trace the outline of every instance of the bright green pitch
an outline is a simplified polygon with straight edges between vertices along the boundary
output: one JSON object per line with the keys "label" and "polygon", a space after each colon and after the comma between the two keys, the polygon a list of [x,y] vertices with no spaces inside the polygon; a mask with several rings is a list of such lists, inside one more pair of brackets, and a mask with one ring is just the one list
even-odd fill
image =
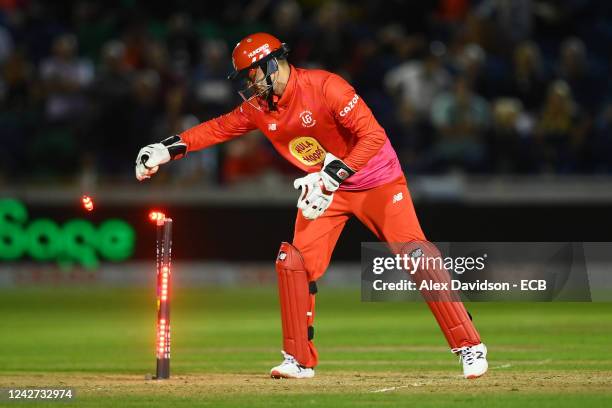
{"label": "bright green pitch", "polygon": [[[146,382],[145,375],[155,371],[155,299],[153,289],[77,288],[16,289],[0,291],[0,387],[51,386],[74,386],[76,393],[75,406],[107,407],[132,406],[163,407],[212,406],[285,407],[289,406],[344,407],[442,406],[465,407],[491,406],[514,407],[612,406],[612,303],[499,304],[485,303],[467,305],[489,349],[490,372],[481,379],[468,381],[461,378],[461,369],[456,357],[449,353],[442,335],[425,304],[409,303],[376,304],[360,302],[358,291],[343,291],[320,286],[317,300],[315,328],[321,363],[314,380],[272,380],[266,377],[270,367],[280,362],[281,334],[276,288],[176,290],[172,299],[172,341],[171,380]],[[55,403],[27,402],[28,406],[59,406]],[[17,406],[1,400],[0,406]]]}

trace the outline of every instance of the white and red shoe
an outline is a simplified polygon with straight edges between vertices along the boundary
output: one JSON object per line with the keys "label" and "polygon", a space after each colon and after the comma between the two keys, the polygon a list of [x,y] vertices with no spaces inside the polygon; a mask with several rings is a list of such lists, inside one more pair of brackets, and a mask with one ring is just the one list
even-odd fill
{"label": "white and red shoe", "polygon": [[288,379],[292,379],[313,378],[315,373],[313,368],[309,368],[301,366],[295,359],[292,355],[291,355],[282,351],[283,356],[284,360],[281,364],[271,369],[270,374],[271,378],[278,379],[284,378]]}
{"label": "white and red shoe", "polygon": [[488,363],[486,358],[487,354],[487,347],[482,343],[474,346],[469,346],[457,348],[451,350],[453,353],[458,354],[463,365],[463,374],[466,379],[474,379],[480,377],[486,373],[488,369]]}

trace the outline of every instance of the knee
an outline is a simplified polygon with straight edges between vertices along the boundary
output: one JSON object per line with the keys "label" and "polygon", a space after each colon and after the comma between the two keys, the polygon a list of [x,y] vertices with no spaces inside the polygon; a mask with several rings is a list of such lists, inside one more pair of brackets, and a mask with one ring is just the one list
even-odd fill
{"label": "knee", "polygon": [[278,272],[301,273],[305,274],[308,285],[308,292],[312,295],[316,294],[318,290],[316,283],[316,279],[313,279],[311,274],[307,269],[300,251],[292,245],[286,242],[282,242],[279,251],[276,262],[276,268]]}
{"label": "knee", "polygon": [[302,270],[306,271],[309,281],[317,281],[325,272],[327,265],[321,254],[314,254],[306,253],[299,249],[299,247],[294,244],[283,242],[281,245],[277,259],[277,265],[281,257],[286,260],[284,262],[290,270]]}
{"label": "knee", "polygon": [[305,271],[306,269],[303,257],[299,250],[293,245],[286,242],[282,242],[278,253],[276,261],[277,269],[281,267],[286,270],[295,271]]}

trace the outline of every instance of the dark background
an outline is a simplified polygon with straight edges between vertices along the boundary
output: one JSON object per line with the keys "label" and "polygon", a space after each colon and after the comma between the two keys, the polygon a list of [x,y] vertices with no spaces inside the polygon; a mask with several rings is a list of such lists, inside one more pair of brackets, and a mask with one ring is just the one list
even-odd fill
{"label": "dark background", "polygon": [[[133,181],[133,161],[138,149],[232,109],[240,100],[226,76],[231,69],[230,52],[241,38],[256,31],[269,31],[291,46],[290,62],[298,67],[323,68],[340,74],[356,88],[387,132],[406,171],[412,174],[446,174],[456,172],[471,174],[610,174],[612,151],[612,89],[609,84],[612,34],[612,4],[603,0],[482,0],[380,1],[255,0],[154,2],[131,0],[97,2],[86,0],[64,1],[12,0],[0,2],[0,176],[4,183],[28,182],[75,183],[85,180],[127,184]],[[288,168],[258,131],[198,155],[153,180],[156,185],[179,184],[196,188],[260,182],[269,173],[292,178],[296,171]]]}

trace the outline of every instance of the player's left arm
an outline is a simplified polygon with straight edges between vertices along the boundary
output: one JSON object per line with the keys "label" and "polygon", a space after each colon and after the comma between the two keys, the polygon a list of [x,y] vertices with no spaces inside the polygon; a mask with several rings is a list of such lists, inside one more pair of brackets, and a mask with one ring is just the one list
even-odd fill
{"label": "player's left arm", "polygon": [[385,131],[377,121],[367,105],[350,84],[338,75],[333,74],[328,77],[323,85],[323,92],[324,100],[338,124],[346,129],[356,138],[356,142],[346,157],[341,160],[351,169],[356,172],[365,166],[371,158],[375,156],[383,146],[387,139]]}

